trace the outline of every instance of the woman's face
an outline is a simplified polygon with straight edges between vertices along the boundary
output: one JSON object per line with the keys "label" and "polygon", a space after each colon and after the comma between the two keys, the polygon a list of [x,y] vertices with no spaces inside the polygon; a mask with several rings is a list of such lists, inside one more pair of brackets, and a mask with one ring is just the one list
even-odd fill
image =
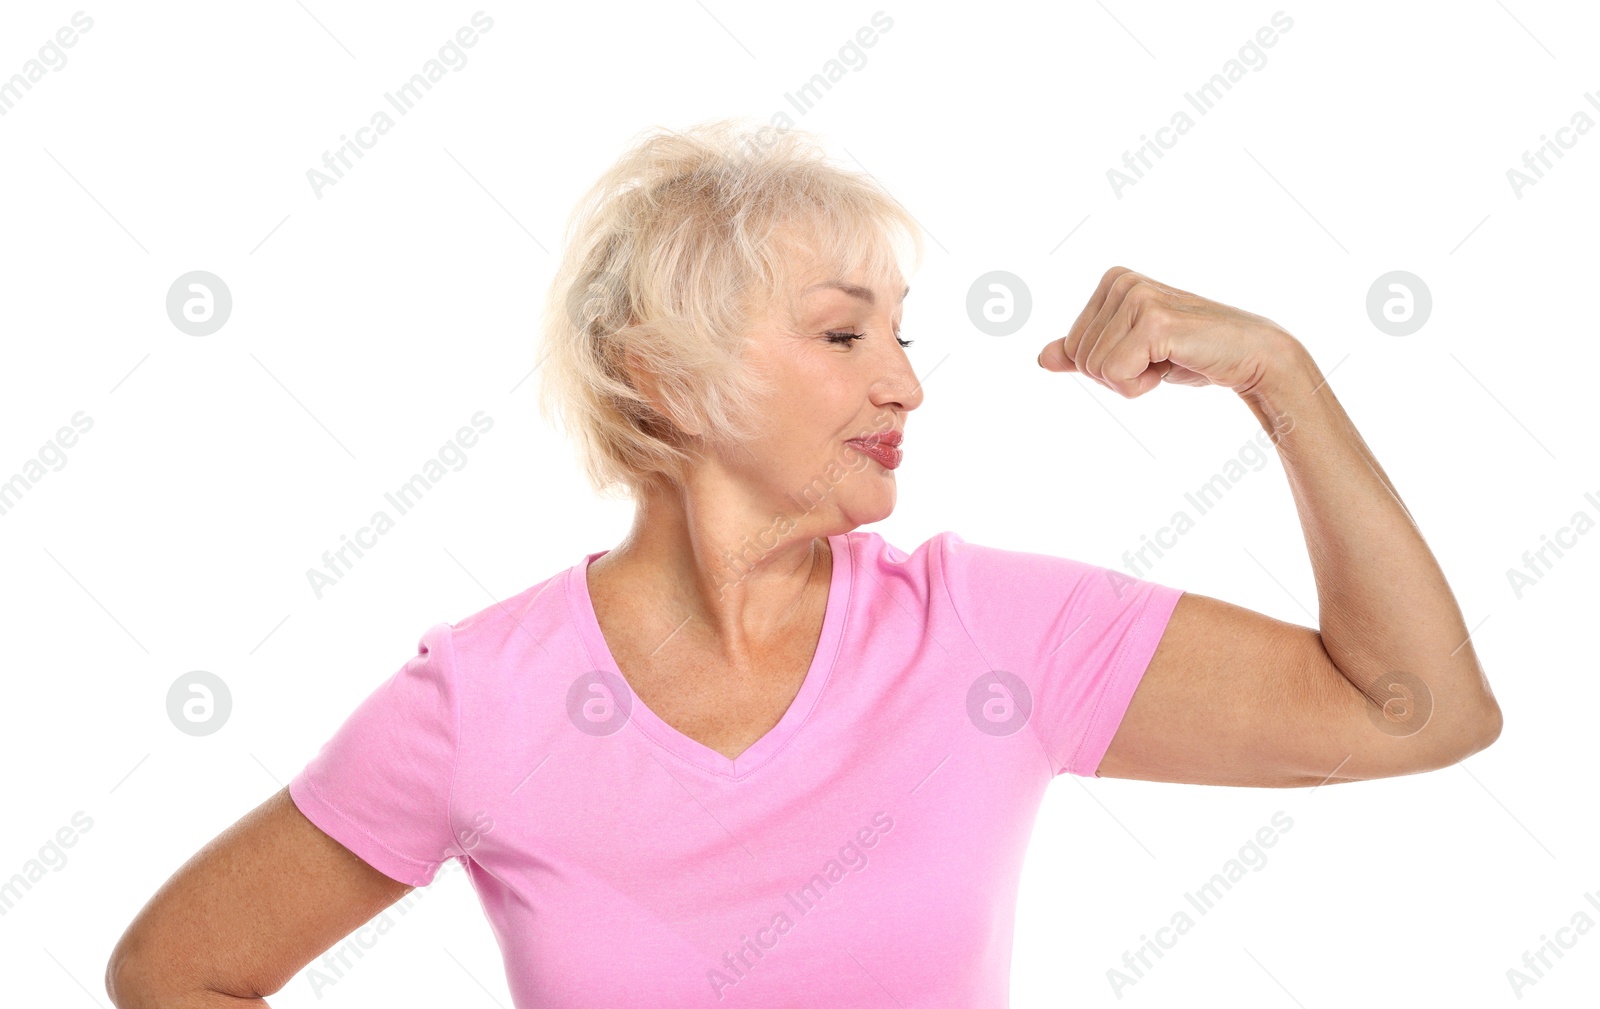
{"label": "woman's face", "polygon": [[842,532],[887,517],[894,508],[896,489],[893,469],[850,442],[854,439],[895,438],[904,430],[907,414],[923,401],[920,383],[898,339],[906,286],[899,277],[891,288],[869,289],[862,273],[842,278],[814,272],[802,275],[795,316],[775,304],[754,327],[746,359],[772,378],[775,393],[761,405],[762,431],[754,440],[721,457],[718,462],[758,503],[758,514],[788,515],[798,523],[793,535],[804,537]]}

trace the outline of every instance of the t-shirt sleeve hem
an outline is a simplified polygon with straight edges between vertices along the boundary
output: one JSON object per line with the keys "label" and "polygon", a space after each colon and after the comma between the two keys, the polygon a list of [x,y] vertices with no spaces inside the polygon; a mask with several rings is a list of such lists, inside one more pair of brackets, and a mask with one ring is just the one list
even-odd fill
{"label": "t-shirt sleeve hem", "polygon": [[391,850],[324,798],[306,773],[302,772],[290,781],[289,788],[290,796],[302,814],[316,826],[371,866],[394,880],[416,887],[429,886],[440,864],[423,862]]}
{"label": "t-shirt sleeve hem", "polygon": [[1096,704],[1088,729],[1069,758],[1057,773],[1065,772],[1084,777],[1098,777],[1098,768],[1116,733],[1157,648],[1183,590],[1175,587],[1154,584],[1122,648],[1114,673],[1106,680]]}

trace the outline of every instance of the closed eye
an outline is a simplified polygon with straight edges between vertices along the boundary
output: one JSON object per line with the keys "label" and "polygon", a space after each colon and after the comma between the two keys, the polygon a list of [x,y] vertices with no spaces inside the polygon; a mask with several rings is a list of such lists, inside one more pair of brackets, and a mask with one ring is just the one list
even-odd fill
{"label": "closed eye", "polygon": [[[831,342],[842,345],[847,345],[851,342],[864,339],[866,334],[854,333],[843,331],[830,331],[825,334]],[[902,348],[910,347],[915,341],[901,339],[897,334],[896,339]]]}

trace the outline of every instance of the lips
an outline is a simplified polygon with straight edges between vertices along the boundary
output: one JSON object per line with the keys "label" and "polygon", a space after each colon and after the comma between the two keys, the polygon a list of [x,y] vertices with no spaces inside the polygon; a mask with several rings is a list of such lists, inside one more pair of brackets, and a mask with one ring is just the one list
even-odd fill
{"label": "lips", "polygon": [[893,470],[899,466],[903,455],[900,447],[904,434],[897,430],[848,440],[847,443],[878,462],[887,469]]}

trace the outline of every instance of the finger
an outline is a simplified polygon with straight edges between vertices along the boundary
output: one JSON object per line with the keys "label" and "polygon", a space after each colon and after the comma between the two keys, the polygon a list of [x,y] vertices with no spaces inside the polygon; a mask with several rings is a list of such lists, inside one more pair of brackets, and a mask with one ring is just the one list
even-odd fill
{"label": "finger", "polygon": [[1100,360],[1093,356],[1110,348],[1110,344],[1101,345],[1106,337],[1106,331],[1128,300],[1128,294],[1144,282],[1144,277],[1130,270],[1124,270],[1110,282],[1110,286],[1101,302],[1101,308],[1079,336],[1077,344],[1067,344],[1066,350],[1077,363],[1079,372],[1098,380],[1099,373],[1090,366],[1090,360]]}
{"label": "finger", "polygon": [[1168,363],[1163,362],[1152,365],[1134,379],[1124,383],[1108,383],[1116,393],[1127,399],[1135,399],[1149,392],[1163,382],[1164,375],[1171,367]]}
{"label": "finger", "polygon": [[1136,398],[1150,391],[1162,383],[1173,367],[1171,361],[1157,361],[1152,363],[1136,380],[1129,398]]}
{"label": "finger", "polygon": [[[1134,299],[1123,297],[1118,311],[1106,320],[1094,336],[1096,343],[1085,352],[1081,347],[1078,361],[1079,371],[1122,395],[1128,395],[1133,380],[1141,373],[1148,362],[1139,360],[1139,347],[1128,338],[1131,331]],[[1117,369],[1113,374],[1106,371],[1106,363],[1115,361]]]}
{"label": "finger", "polygon": [[1079,360],[1078,346],[1084,337],[1085,333],[1091,331],[1093,323],[1103,315],[1107,301],[1112,295],[1115,284],[1122,277],[1132,272],[1124,267],[1113,267],[1103,275],[1096,289],[1073,324],[1064,340],[1063,348],[1069,359]]}
{"label": "finger", "polygon": [[1103,367],[1105,359],[1134,324],[1134,315],[1142,298],[1134,294],[1145,286],[1144,277],[1129,270],[1117,278],[1113,284],[1100,313],[1088,328],[1072,353],[1079,371],[1099,381],[1105,382]]}
{"label": "finger", "polygon": [[1146,282],[1151,284],[1167,293],[1194,300],[1206,300],[1191,292],[1181,289],[1169,284],[1165,284],[1145,277]]}
{"label": "finger", "polygon": [[1125,397],[1136,398],[1157,386],[1172,368],[1169,326],[1155,324],[1153,313],[1160,311],[1147,285],[1141,285],[1124,296],[1122,309],[1108,322],[1092,355],[1081,362],[1082,370]]}
{"label": "finger", "polygon": [[1065,338],[1052,341],[1044,347],[1037,358],[1039,365],[1049,371],[1058,372],[1074,372],[1078,370],[1064,349]]}

